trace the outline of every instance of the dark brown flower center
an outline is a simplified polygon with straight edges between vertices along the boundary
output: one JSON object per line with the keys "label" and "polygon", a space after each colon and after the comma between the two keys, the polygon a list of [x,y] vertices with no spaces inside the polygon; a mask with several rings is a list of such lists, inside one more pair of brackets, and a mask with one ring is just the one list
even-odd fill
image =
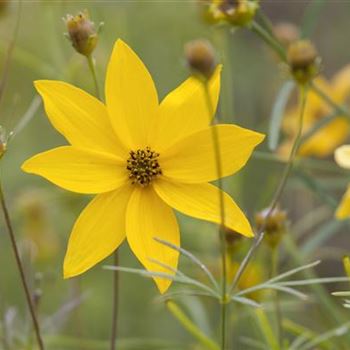
{"label": "dark brown flower center", "polygon": [[135,151],[130,151],[130,156],[127,161],[127,169],[129,172],[129,177],[133,184],[138,184],[144,187],[150,184],[153,179],[162,173],[158,160],[160,155],[149,148],[151,147],[147,147],[144,149],[139,149]]}

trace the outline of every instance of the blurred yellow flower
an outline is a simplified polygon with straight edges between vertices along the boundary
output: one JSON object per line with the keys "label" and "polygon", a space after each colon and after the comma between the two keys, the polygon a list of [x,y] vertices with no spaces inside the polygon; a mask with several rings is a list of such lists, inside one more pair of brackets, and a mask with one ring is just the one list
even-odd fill
{"label": "blurred yellow flower", "polygon": [[[223,176],[232,175],[244,166],[256,145],[263,141],[264,135],[233,125],[208,126],[212,116],[208,112],[203,84],[192,76],[173,91],[159,104],[156,88],[148,71],[137,55],[123,41],[117,40],[108,67],[105,87],[106,105],[74,86],[58,81],[38,81],[34,84],[43,99],[47,115],[55,128],[66,138],[70,145],[57,148],[37,155],[25,162],[22,168],[26,172],[40,175],[57,185],[70,191],[97,195],[83,211],[74,226],[69,242],[64,264],[64,277],[68,278],[81,274],[112,253],[126,238],[131,249],[147,270],[169,273],[169,270],[157,264],[157,260],[176,269],[179,253],[153,240],[157,237],[176,245],[180,245],[179,228],[172,208],[190,216],[218,223],[220,219],[218,189],[209,183],[217,179],[214,150],[212,142],[212,129],[216,127],[220,140]],[[251,226],[243,213],[231,198],[224,192],[226,222],[227,227],[246,236],[253,236]],[[218,67],[209,83],[212,102],[216,108],[220,87],[220,67]],[[170,286],[171,281],[155,277],[155,281],[162,294]]]}
{"label": "blurred yellow flower", "polygon": [[[266,277],[266,273],[261,264],[255,262],[251,262],[246,269],[239,280],[238,285],[238,290],[244,290],[255,286],[260,284],[264,281]],[[227,283],[231,284],[240,266],[240,263],[236,261],[231,257],[227,255]],[[246,296],[252,299],[257,301],[261,300],[263,295],[263,291],[257,291],[247,294]]]}
{"label": "blurred yellow flower", "polygon": [[[334,155],[335,155],[335,159],[338,165],[346,169],[350,169],[350,145],[344,145],[342,146],[337,148]],[[350,216],[350,186],[349,184],[347,190],[345,193],[336,211],[336,218],[340,219],[340,220],[349,218]]]}
{"label": "blurred yellow flower", "polygon": [[[344,116],[339,116],[316,132],[300,146],[298,154],[301,156],[306,156],[325,157],[330,155],[334,152],[335,148],[342,144],[347,138],[349,134],[349,123]],[[342,104],[347,103],[350,96],[350,64],[336,74],[329,83],[325,78],[321,77],[315,79],[315,84],[321,89],[337,103]],[[304,117],[303,134],[307,134],[315,125],[324,118],[332,114],[332,108],[314,92],[310,89],[308,96]],[[283,129],[287,137],[286,141],[281,145],[278,151],[282,157],[288,157],[297,132],[299,108],[295,106],[288,111],[284,119]]]}

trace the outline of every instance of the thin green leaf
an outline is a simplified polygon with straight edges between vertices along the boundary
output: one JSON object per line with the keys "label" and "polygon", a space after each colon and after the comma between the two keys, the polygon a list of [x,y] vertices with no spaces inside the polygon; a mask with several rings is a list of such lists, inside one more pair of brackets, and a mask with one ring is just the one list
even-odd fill
{"label": "thin green leaf", "polygon": [[159,243],[179,252],[188,258],[195,264],[205,273],[216,289],[218,292],[220,289],[218,285],[218,284],[213,276],[209,270],[204,263],[203,263],[196,257],[191,253],[183,248],[179,247],[172,243],[161,239],[156,237],[154,237],[154,241],[155,240]]}
{"label": "thin green leaf", "polygon": [[13,130],[10,135],[10,139],[14,138],[17,134],[21,132],[33,118],[41,105],[41,99],[37,94],[33,99],[30,105]]}
{"label": "thin green leaf", "polygon": [[220,350],[219,346],[215,342],[202,332],[202,330],[197,327],[185,314],[178,305],[171,301],[168,301],[166,304],[170,312],[192,336],[200,342],[206,349],[215,350]]}
{"label": "thin green leaf", "polygon": [[339,231],[339,230],[344,224],[344,222],[333,220],[332,220],[321,226],[321,228],[314,234],[302,245],[301,250],[301,254],[306,257],[313,253],[318,248],[326,241]]}
{"label": "thin green leaf", "polygon": [[293,90],[295,86],[294,81],[286,81],[280,90],[277,96],[272,110],[269,128],[268,143],[269,149],[273,151],[277,148],[279,142],[279,138],[281,126],[287,103]]}
{"label": "thin green leaf", "polygon": [[307,38],[311,37],[316,27],[317,22],[323,9],[324,5],[326,5],[327,1],[328,0],[313,0],[307,7],[304,14],[301,27],[301,35],[303,38]]}
{"label": "thin green leaf", "polygon": [[253,300],[252,299],[238,296],[234,296],[230,299],[232,300],[239,303],[250,306],[258,308],[262,307],[262,305]]}
{"label": "thin green leaf", "polygon": [[298,349],[301,350],[306,350],[313,349],[318,345],[330,339],[335,337],[339,337],[345,335],[349,330],[350,326],[350,322],[347,322],[341,326],[331,330],[319,335]]}
{"label": "thin green leaf", "polygon": [[280,287],[281,286],[303,286],[317,284],[335,283],[342,282],[350,282],[350,278],[348,277],[329,277],[327,278],[320,278],[301,280],[293,281],[279,282]]}
{"label": "thin green leaf", "polygon": [[104,266],[104,269],[115,271],[119,271],[124,272],[136,274],[149,278],[159,278],[171,280],[179,283],[191,285],[196,286],[206,291],[211,293],[212,295],[216,297],[218,296],[217,292],[213,290],[209,287],[195,280],[188,277],[177,276],[161,272],[157,272],[147,271],[142,269],[130,268],[118,266]]}

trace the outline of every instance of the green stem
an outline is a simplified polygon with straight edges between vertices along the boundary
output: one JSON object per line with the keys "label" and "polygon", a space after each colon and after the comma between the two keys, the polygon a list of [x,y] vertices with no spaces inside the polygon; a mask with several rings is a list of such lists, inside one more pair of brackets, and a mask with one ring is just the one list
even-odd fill
{"label": "green stem", "polygon": [[260,229],[256,236],[256,238],[248,252],[244,258],[235,276],[230,288],[229,294],[231,295],[233,291],[236,287],[241,277],[255,252],[260,245],[264,237],[264,233],[268,219],[277,205],[280,198],[286,185],[289,176],[291,172],[300,143],[302,133],[304,114],[307,96],[306,87],[302,86],[300,88],[301,102],[299,119],[298,124],[298,131],[295,139],[293,145],[289,158],[280,182],[278,187],[270,204],[269,209],[266,215],[265,221],[265,225]]}
{"label": "green stem", "polygon": [[268,44],[268,46],[272,47],[277,54],[278,54],[282,61],[286,62],[287,58],[286,53],[282,45],[275,39],[270,35],[268,31],[267,31],[261,26],[256,22],[255,21],[252,23],[251,30],[254,32],[259,36],[261,37],[264,42]]}
{"label": "green stem", "polygon": [[92,55],[86,56],[87,58],[87,59],[89,67],[90,70],[92,75],[95,87],[95,90],[96,96],[99,100],[100,99],[100,95],[98,83],[95,67],[95,66]]}
{"label": "green stem", "polygon": [[[225,235],[223,229],[225,226],[225,207],[223,190],[222,175],[222,162],[220,148],[220,141],[219,137],[218,130],[214,125],[211,129],[212,131],[212,136],[217,174],[219,207],[220,213],[220,219],[219,234],[221,245],[222,274],[222,283],[221,306],[221,349],[225,350],[227,341],[226,336],[227,305],[227,269],[226,262],[227,264],[226,253],[227,253]],[[207,80],[203,82],[205,91],[205,97],[208,110],[210,117],[214,117],[215,111],[211,100],[209,86],[209,81]],[[215,124],[215,118],[213,123]]]}
{"label": "green stem", "polygon": [[212,340],[205,335],[183,312],[175,303],[171,301],[166,301],[166,305],[168,309],[172,314],[182,325],[186,330],[204,346],[208,349],[213,350],[219,350],[219,346]]}
{"label": "green stem", "polygon": [[34,330],[36,337],[39,349],[44,350],[44,345],[42,339],[38,320],[36,314],[28,284],[25,276],[24,269],[20,256],[14,233],[8,209],[6,203],[1,183],[0,184],[0,205],[3,212],[5,222],[8,232],[10,239],[16,262],[26,299],[32,321]]}
{"label": "green stem", "polygon": [[[118,271],[113,271],[113,305],[112,318],[111,339],[111,347],[110,345],[111,350],[115,350],[116,348],[117,328],[118,324],[117,319],[118,321],[118,302],[119,294],[118,296],[119,286],[119,276]],[[114,265],[117,266],[118,264],[119,257],[118,256],[118,251],[116,250],[114,254]]]}

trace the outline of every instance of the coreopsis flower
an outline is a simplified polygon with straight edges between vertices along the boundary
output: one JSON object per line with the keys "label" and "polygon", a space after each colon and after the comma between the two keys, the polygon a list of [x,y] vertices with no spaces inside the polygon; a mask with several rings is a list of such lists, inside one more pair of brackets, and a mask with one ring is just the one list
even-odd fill
{"label": "coreopsis flower", "polygon": [[[301,145],[298,152],[299,156],[313,156],[321,158],[331,155],[337,147],[344,143],[349,134],[349,124],[345,116],[340,115],[321,128],[305,141]],[[341,105],[347,103],[350,96],[350,65],[347,65],[334,76],[330,82],[323,77],[319,77],[315,79],[315,84],[321,89],[337,103]],[[332,108],[310,88],[308,95],[304,114],[303,135],[306,135],[320,121],[333,113]],[[278,152],[283,157],[288,157],[297,132],[300,109],[299,106],[295,106],[288,110],[284,118],[283,125],[283,130],[286,136],[286,140],[280,146]]]}
{"label": "coreopsis flower", "polygon": [[[255,286],[261,284],[265,280],[266,276],[266,272],[262,264],[256,261],[252,261],[248,266],[242,275],[238,282],[237,286],[239,290],[244,290]],[[236,261],[232,256],[226,256],[227,272],[227,283],[231,284],[235,276],[238,271],[240,266],[240,262]],[[247,297],[257,301],[261,301],[263,297],[264,293],[263,291],[256,291],[246,295]]]}
{"label": "coreopsis flower", "polygon": [[[212,137],[212,128],[216,128],[220,139],[223,176],[231,175],[243,167],[254,149],[265,137],[261,134],[233,125],[208,126],[212,117],[208,111],[202,82],[192,76],[173,91],[159,104],[156,89],[150,74],[138,56],[123,41],[117,40],[108,67],[105,86],[106,105],[76,87],[60,81],[36,81],[35,86],[43,99],[47,115],[55,128],[66,138],[70,145],[59,147],[37,155],[25,162],[23,166],[24,171],[42,176],[62,188],[79,193],[96,194],[96,196],[80,215],[72,230],[64,263],[64,277],[69,278],[83,273],[114,252],[126,238],[131,249],[147,270],[170,273],[168,269],[158,264],[155,259],[176,269],[179,253],[156,241],[156,237],[180,246],[179,228],[172,208],[190,216],[220,224],[218,188],[208,183],[217,179],[217,172]],[[248,237],[254,235],[249,222],[230,196],[225,193],[225,222],[228,228]],[[213,105],[217,105],[220,86],[220,68],[219,66],[208,84]],[[154,279],[161,293],[166,291],[172,281],[159,278]]]}
{"label": "coreopsis flower", "polygon": [[[348,187],[337,209],[335,214],[337,219],[341,220],[346,219],[350,217],[350,185],[348,185]],[[335,158],[335,160],[339,166],[346,169],[350,169],[350,145],[344,145],[337,148],[334,154]]]}

